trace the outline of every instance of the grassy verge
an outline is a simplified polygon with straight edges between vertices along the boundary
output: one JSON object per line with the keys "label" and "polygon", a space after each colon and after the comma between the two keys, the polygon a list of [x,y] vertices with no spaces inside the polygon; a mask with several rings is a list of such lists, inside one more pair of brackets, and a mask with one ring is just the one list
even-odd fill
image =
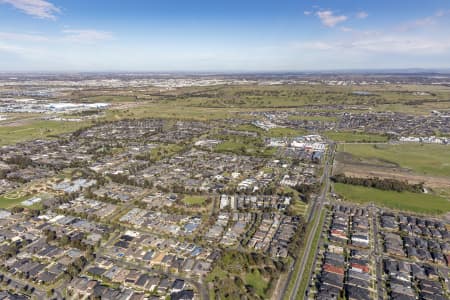
{"label": "grassy verge", "polygon": [[314,265],[315,260],[314,260],[317,247],[318,248],[321,235],[323,229],[321,224],[323,224],[324,219],[326,215],[326,210],[322,210],[320,214],[319,226],[314,234],[313,242],[312,243],[311,250],[307,259],[306,268],[305,266],[305,271],[302,275],[302,277],[297,295],[296,294],[296,299],[303,300],[307,288],[308,287],[311,273],[313,271]]}
{"label": "grassy verge", "polygon": [[364,204],[369,203],[373,203],[393,209],[425,214],[442,214],[450,211],[450,201],[435,195],[429,194],[424,194],[405,192],[385,191],[372,188],[336,183],[334,186],[335,192],[339,194],[347,201]]}
{"label": "grassy verge", "polygon": [[[292,272],[292,275],[285,294],[283,299],[287,300],[291,298],[293,291],[296,279],[298,276],[302,276],[301,285],[300,286],[298,292],[296,296],[301,295],[300,293],[304,280],[305,280],[307,285],[310,276],[308,276],[307,279],[304,279],[303,275],[310,274],[307,272],[308,268],[308,264],[313,264],[308,262],[306,266],[305,271],[303,274],[299,274],[300,269],[301,259],[306,249],[306,244],[300,249],[298,258],[295,260],[294,269]],[[314,222],[315,218],[320,217],[320,222],[323,222],[325,216],[326,210],[322,210],[319,216],[316,214],[311,223],[309,223],[305,237],[305,240],[311,234],[312,226]],[[322,226],[319,226],[316,232],[315,231],[312,245],[311,250],[317,247],[320,237],[322,230]],[[312,257],[311,251],[308,260],[312,260],[311,255]],[[303,290],[303,295],[305,290],[306,286]],[[302,299],[304,298],[299,298]]]}

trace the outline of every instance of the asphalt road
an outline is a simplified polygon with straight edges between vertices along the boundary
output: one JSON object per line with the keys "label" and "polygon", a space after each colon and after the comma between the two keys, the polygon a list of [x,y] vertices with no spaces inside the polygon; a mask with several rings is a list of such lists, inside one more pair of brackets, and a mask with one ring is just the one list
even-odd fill
{"label": "asphalt road", "polygon": [[[301,259],[300,266],[299,271],[297,274],[297,278],[295,278],[295,282],[294,287],[290,296],[290,299],[295,299],[297,295],[303,275],[309,275],[308,279],[311,274],[304,274],[309,255],[310,255],[311,251],[317,252],[317,249],[311,249],[315,234],[317,230],[321,230],[323,226],[323,222],[319,222],[321,221],[320,214],[326,201],[327,193],[330,187],[330,173],[333,162],[335,149],[335,144],[331,144],[330,149],[329,155],[327,159],[322,177],[322,188],[320,193],[314,202],[312,208],[308,217],[308,223],[314,221],[312,229],[309,234],[307,238],[305,249],[302,256],[297,259]],[[314,219],[314,215],[318,216]],[[285,290],[283,294],[285,294]]]}

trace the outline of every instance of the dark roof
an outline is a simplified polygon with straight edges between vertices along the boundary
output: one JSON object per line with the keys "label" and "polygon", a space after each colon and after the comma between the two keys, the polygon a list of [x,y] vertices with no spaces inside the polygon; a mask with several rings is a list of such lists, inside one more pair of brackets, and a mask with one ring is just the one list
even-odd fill
{"label": "dark roof", "polygon": [[184,290],[176,293],[172,293],[171,296],[171,300],[190,300],[194,299],[194,292],[191,290]]}
{"label": "dark roof", "polygon": [[105,269],[98,267],[93,267],[89,269],[88,270],[87,272],[91,274],[100,276],[101,275],[106,272],[106,269]]}
{"label": "dark roof", "polygon": [[180,279],[176,279],[173,284],[172,287],[172,289],[176,289],[180,290],[184,288],[185,282],[184,280]]}

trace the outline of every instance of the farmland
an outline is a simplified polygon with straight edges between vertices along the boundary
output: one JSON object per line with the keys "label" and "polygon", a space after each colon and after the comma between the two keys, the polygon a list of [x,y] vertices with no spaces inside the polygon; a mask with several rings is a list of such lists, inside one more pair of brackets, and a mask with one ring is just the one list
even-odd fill
{"label": "farmland", "polygon": [[339,146],[338,151],[348,153],[361,161],[369,159],[376,159],[382,162],[393,164],[405,169],[408,169],[416,173],[424,175],[439,176],[450,177],[450,147],[443,145],[435,145],[425,144],[421,145],[415,144],[398,144],[394,145],[388,144],[378,144],[374,145],[362,144],[353,144],[349,145],[343,144]]}
{"label": "farmland", "polygon": [[346,201],[364,204],[371,203],[397,210],[414,212],[424,214],[443,214],[450,211],[450,201],[435,195],[406,192],[385,191],[372,188],[338,183],[334,185],[335,192],[343,197]]}

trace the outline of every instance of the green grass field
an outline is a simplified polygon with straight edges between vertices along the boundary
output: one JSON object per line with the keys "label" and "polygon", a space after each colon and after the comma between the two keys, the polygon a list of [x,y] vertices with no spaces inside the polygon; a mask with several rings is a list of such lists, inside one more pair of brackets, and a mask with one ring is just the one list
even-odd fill
{"label": "green grass field", "polygon": [[26,123],[22,125],[14,126],[0,126],[0,145],[7,145],[25,141],[34,139],[45,138],[55,135],[58,135],[63,133],[72,132],[78,129],[89,125],[89,122],[69,122],[51,121],[39,120],[37,121],[31,121],[30,123]]}
{"label": "green grass field", "polygon": [[145,103],[126,109],[112,109],[107,111],[105,120],[120,120],[126,118],[157,118],[172,119],[189,120],[208,121],[206,120],[225,119],[231,117],[232,113],[227,110],[219,108],[188,107],[187,107],[181,103],[162,102],[157,104],[151,103]]}
{"label": "green grass field", "polygon": [[258,133],[262,135],[266,132],[262,129],[252,124],[242,124],[233,129],[235,129],[241,131],[257,132]]}
{"label": "green grass field", "polygon": [[293,214],[296,215],[300,215],[305,216],[308,210],[308,204],[305,203],[299,200],[295,201],[294,202],[294,203],[290,208]]}
{"label": "green grass field", "polygon": [[187,195],[181,201],[187,205],[199,205],[203,204],[206,200],[207,199],[203,196],[199,196]]}
{"label": "green grass field", "polygon": [[[272,156],[276,153],[276,149],[267,147],[264,146],[261,140],[256,139],[237,136],[226,136],[223,138],[227,139],[222,142],[214,147],[214,151],[221,153],[233,153],[239,155],[253,155],[257,156],[268,157]],[[221,136],[217,138],[222,139]]]}
{"label": "green grass field", "polygon": [[384,191],[372,188],[336,183],[334,186],[335,192],[343,197],[347,201],[359,203],[363,204],[372,203],[390,208],[396,210],[409,211],[417,213],[432,214],[442,214],[450,211],[450,201],[435,195],[429,194],[422,194],[407,192]]}
{"label": "green grass field", "polygon": [[10,208],[15,206],[20,205],[21,202],[30,198],[32,197],[20,191],[15,191],[17,192],[11,192],[7,194],[3,195],[0,196],[0,208]]}
{"label": "green grass field", "polygon": [[[450,93],[448,87],[443,87],[411,85],[390,85],[368,86],[364,87],[364,90],[373,93],[369,96],[357,95],[353,91],[361,91],[360,87],[335,86],[317,85],[288,85],[266,86],[242,85],[240,86],[222,86],[199,88],[201,87],[190,87],[175,91],[168,91],[166,94],[176,95],[183,98],[188,105],[200,107],[267,108],[271,108],[275,109],[282,108],[298,108],[319,103],[323,105],[330,104],[368,105],[369,104],[373,107],[395,103],[402,104],[398,108],[400,112],[403,107],[407,107],[413,110],[416,106],[409,104],[413,101],[427,101],[427,103],[434,103],[447,100]],[[427,95],[418,95],[413,93],[417,91],[425,91],[431,93]]]}
{"label": "green grass field", "polygon": [[400,167],[410,169],[415,172],[420,174],[450,177],[450,146],[442,145],[423,144],[423,145],[410,143],[412,144],[399,144],[395,145],[381,144],[377,145],[357,144],[339,145],[338,151],[350,153],[356,157],[367,158],[374,158],[398,164]]}

